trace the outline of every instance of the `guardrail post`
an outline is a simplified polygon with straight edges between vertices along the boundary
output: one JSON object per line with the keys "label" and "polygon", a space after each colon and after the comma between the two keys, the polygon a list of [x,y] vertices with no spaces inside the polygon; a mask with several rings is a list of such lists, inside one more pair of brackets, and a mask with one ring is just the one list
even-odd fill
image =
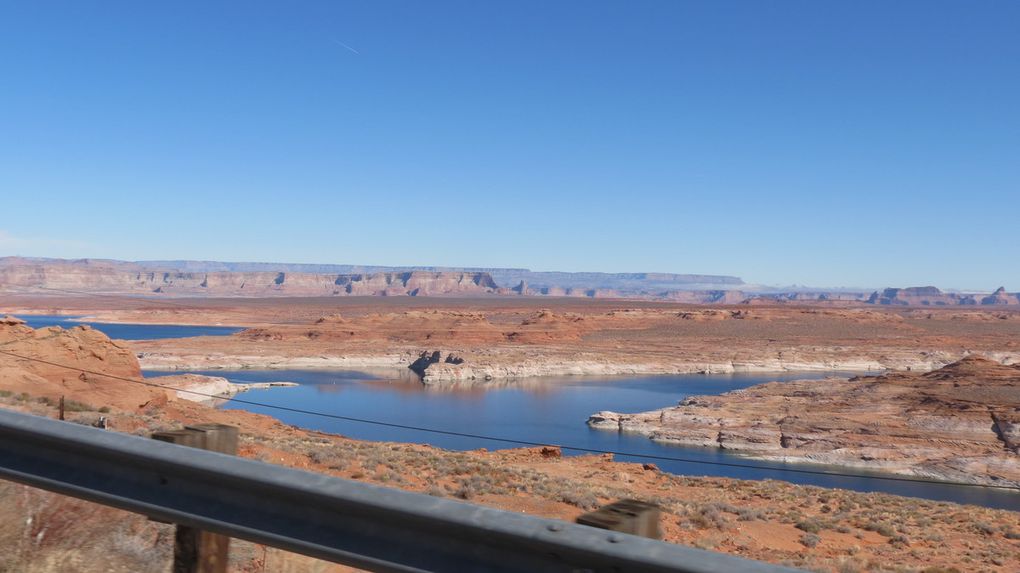
{"label": "guardrail post", "polygon": [[[179,524],[176,528],[173,573],[226,573],[229,556],[230,537]],[[238,431],[236,427],[218,424],[201,424],[187,427],[183,430],[153,433],[152,438],[158,440],[227,454],[236,455],[238,444]]]}
{"label": "guardrail post", "polygon": [[578,524],[656,539],[661,539],[662,535],[660,528],[660,508],[653,504],[636,500],[622,500],[607,505],[597,510],[582,515],[575,520]]}

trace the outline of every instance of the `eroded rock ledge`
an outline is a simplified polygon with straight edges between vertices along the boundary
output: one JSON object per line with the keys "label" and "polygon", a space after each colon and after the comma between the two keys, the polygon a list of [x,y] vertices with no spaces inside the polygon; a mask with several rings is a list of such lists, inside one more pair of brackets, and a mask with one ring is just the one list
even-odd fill
{"label": "eroded rock ledge", "polygon": [[1020,486],[1020,365],[1007,366],[979,357],[970,357],[925,374],[904,372],[875,376],[815,381],[773,382],[716,396],[696,396],[681,401],[678,406],[646,413],[626,414],[604,411],[592,415],[587,422],[593,428],[642,434],[661,443],[729,449],[772,460],[833,464],[990,485]]}

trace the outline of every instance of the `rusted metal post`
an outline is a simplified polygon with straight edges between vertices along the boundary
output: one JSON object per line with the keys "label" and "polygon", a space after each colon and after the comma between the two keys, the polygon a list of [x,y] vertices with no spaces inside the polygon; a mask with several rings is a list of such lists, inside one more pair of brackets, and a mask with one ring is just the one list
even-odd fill
{"label": "rusted metal post", "polygon": [[[174,555],[173,573],[226,573],[229,556],[229,537],[186,526],[178,525],[176,529]],[[238,444],[238,431],[236,427],[218,424],[201,424],[187,427],[183,430],[153,433],[152,438],[158,440],[227,454],[236,455]]]}
{"label": "rusted metal post", "polygon": [[657,505],[636,500],[622,500],[607,505],[597,510],[584,514],[577,518],[576,522],[583,525],[656,539],[661,539],[662,535],[660,528],[660,509]]}

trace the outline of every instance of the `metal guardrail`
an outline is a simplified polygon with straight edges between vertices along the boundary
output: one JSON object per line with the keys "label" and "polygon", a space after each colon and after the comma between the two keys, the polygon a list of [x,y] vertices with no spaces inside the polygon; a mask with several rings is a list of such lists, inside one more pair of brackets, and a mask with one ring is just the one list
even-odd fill
{"label": "metal guardrail", "polygon": [[186,525],[372,571],[644,571],[703,573],[781,573],[795,570],[731,556],[560,521],[529,516],[262,463],[230,456],[8,411],[0,409],[0,477],[60,493],[147,515],[156,519]]}

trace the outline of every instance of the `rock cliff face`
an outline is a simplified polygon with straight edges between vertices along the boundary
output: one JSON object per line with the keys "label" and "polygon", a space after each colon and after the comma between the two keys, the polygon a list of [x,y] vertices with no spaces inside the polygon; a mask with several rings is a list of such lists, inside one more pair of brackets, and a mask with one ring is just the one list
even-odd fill
{"label": "rock cliff face", "polygon": [[[0,257],[0,292],[24,293],[67,290],[88,293],[215,297],[417,296],[543,296],[600,299],[642,299],[708,305],[759,304],[865,303],[895,306],[942,306],[975,305],[1020,306],[1020,295],[1008,293],[1002,288],[990,295],[945,293],[934,287],[889,288],[867,295],[867,291],[795,289],[785,292],[745,285],[738,277],[647,273],[591,273],[535,272],[524,269],[472,269],[372,267],[262,263],[225,263],[186,261],[140,262],[89,259],[73,260]],[[347,272],[318,272],[341,269]]]}
{"label": "rock cliff face", "polygon": [[365,274],[326,274],[271,272],[229,272],[155,271],[143,269],[132,264],[114,261],[36,261],[8,258],[0,262],[0,288],[15,291],[19,289],[47,289],[105,293],[153,293],[190,296],[377,296],[479,295],[495,293],[498,288],[491,276],[483,272],[438,272],[418,271]]}
{"label": "rock cliff face", "polygon": [[597,298],[668,298],[671,294],[693,292],[683,300],[711,302],[723,299],[732,301],[743,296],[723,290],[706,291],[697,289],[743,284],[739,278],[728,276],[645,273],[590,273],[534,272],[524,269],[463,269],[432,267],[369,267],[346,265],[319,265],[264,263],[227,263],[196,261],[150,261],[134,262],[92,259],[71,260],[0,257],[0,290],[31,289],[60,289],[101,293],[150,293],[187,296],[424,296],[493,294],[502,295],[540,295]]}
{"label": "rock cliff face", "polygon": [[912,475],[995,485],[1020,486],[1020,365],[1007,366],[983,358],[969,357],[929,373],[895,373],[878,376],[765,384],[717,396],[687,398],[675,407],[639,414],[622,414],[606,411],[593,414],[587,423],[594,428],[643,434],[659,442],[690,446],[715,447],[740,451],[762,458],[798,462],[812,462],[883,470]]}

